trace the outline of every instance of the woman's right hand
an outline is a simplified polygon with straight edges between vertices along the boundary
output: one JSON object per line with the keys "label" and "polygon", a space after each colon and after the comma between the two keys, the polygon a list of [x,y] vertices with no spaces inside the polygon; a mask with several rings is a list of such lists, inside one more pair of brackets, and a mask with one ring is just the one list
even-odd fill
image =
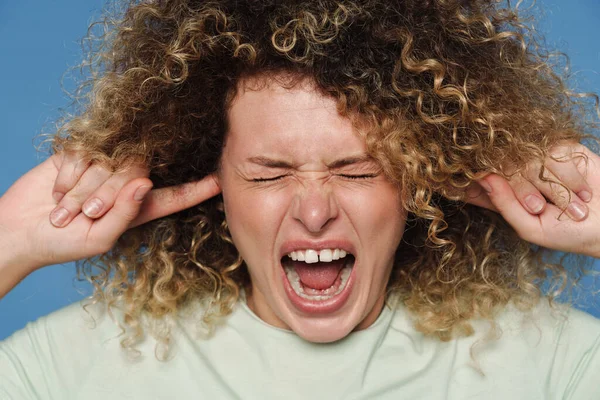
{"label": "woman's right hand", "polygon": [[[72,261],[94,256],[110,250],[116,241],[127,229],[190,207],[218,194],[220,190],[216,178],[210,175],[199,181],[168,188],[153,190],[145,168],[136,167],[115,175],[94,164],[90,165],[83,162],[75,155],[56,154],[24,175],[12,185],[0,199],[0,298],[29,273],[43,266]],[[94,214],[94,208],[89,206],[93,199],[101,199],[102,205]],[[66,213],[66,217],[59,218]]]}

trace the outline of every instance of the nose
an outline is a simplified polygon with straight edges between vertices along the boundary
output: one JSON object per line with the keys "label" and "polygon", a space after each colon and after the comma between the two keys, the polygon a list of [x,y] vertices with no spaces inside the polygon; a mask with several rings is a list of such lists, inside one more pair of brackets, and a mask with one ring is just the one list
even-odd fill
{"label": "nose", "polygon": [[310,233],[319,233],[333,220],[338,216],[338,206],[333,192],[320,182],[311,182],[303,187],[295,197],[292,212],[294,219],[302,223]]}

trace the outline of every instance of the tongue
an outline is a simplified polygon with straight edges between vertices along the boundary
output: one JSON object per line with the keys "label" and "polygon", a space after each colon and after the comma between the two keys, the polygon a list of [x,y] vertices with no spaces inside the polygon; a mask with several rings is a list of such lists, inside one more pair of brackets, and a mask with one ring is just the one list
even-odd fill
{"label": "tongue", "polygon": [[340,271],[344,265],[344,259],[331,262],[319,262],[312,264],[307,264],[303,262],[294,262],[295,271],[296,271],[302,283],[307,287],[319,290],[323,290],[330,287],[335,283]]}

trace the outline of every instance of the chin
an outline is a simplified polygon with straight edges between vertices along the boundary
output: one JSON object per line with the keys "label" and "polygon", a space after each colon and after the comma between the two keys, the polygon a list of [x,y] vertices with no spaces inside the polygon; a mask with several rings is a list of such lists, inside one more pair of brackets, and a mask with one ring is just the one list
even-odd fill
{"label": "chin", "polygon": [[369,292],[371,282],[359,282],[367,277],[360,276],[361,264],[356,258],[354,247],[337,244],[342,250],[339,256],[329,257],[329,252],[336,255],[337,251],[327,252],[325,261],[321,256],[324,252],[319,250],[319,261],[306,265],[305,259],[297,260],[298,253],[288,253],[280,259],[279,282],[275,283],[279,293],[280,317],[283,324],[307,341],[318,343],[328,343],[342,339],[355,330],[365,328],[377,318],[369,318],[379,302],[375,299],[370,305]]}
{"label": "chin", "polygon": [[[356,255],[357,251],[351,243],[340,241],[330,241],[317,243],[292,242],[284,247],[277,257],[274,265],[276,273],[270,276],[254,297],[255,313],[266,322],[274,326],[291,330],[305,340],[316,343],[325,343],[334,342],[344,338],[354,331],[366,328],[375,321],[383,304],[383,295],[378,290],[377,280],[385,281],[385,264],[381,260],[365,259]],[[381,276],[371,274],[372,270],[381,272]]]}
{"label": "chin", "polygon": [[[376,318],[370,318],[377,306],[378,302],[370,307],[368,304],[362,304],[366,299],[367,296],[363,297],[358,295],[358,293],[351,293],[349,297],[341,308],[332,313],[317,313],[300,310],[295,305],[290,303],[289,299],[284,298],[283,303],[281,319],[284,325],[306,341],[317,343],[328,343],[337,341],[344,338],[354,331],[366,328],[373,323]],[[378,311],[376,315],[380,315]]]}
{"label": "chin", "polygon": [[349,320],[346,320],[340,323],[339,318],[332,318],[327,320],[311,321],[301,320],[297,322],[297,327],[293,322],[290,327],[298,336],[307,341],[315,343],[331,343],[342,339],[349,335],[356,327],[358,323],[354,323]]}

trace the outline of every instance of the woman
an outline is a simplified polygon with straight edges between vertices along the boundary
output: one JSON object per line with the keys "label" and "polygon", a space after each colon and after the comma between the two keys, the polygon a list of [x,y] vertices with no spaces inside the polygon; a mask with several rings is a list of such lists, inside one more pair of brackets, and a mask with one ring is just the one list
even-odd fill
{"label": "woman", "polygon": [[[3,258],[0,292],[5,293],[28,273],[44,265],[86,258],[83,270],[98,289],[87,309],[96,326],[90,330],[82,321],[79,307],[70,307],[36,323],[2,344],[0,355],[0,393],[17,398],[163,398],[186,395],[209,398],[495,398],[593,398],[599,394],[594,378],[600,364],[600,326],[593,318],[569,309],[552,310],[542,299],[542,284],[559,286],[567,271],[546,248],[598,257],[600,158],[579,143],[596,125],[581,118],[586,103],[570,97],[542,54],[528,40],[518,15],[487,1],[405,1],[348,2],[160,1],[129,5],[123,21],[116,24],[99,59],[105,69],[95,79],[88,107],[54,138],[55,155],[25,175],[0,199]],[[132,361],[125,354],[147,356]]]}

